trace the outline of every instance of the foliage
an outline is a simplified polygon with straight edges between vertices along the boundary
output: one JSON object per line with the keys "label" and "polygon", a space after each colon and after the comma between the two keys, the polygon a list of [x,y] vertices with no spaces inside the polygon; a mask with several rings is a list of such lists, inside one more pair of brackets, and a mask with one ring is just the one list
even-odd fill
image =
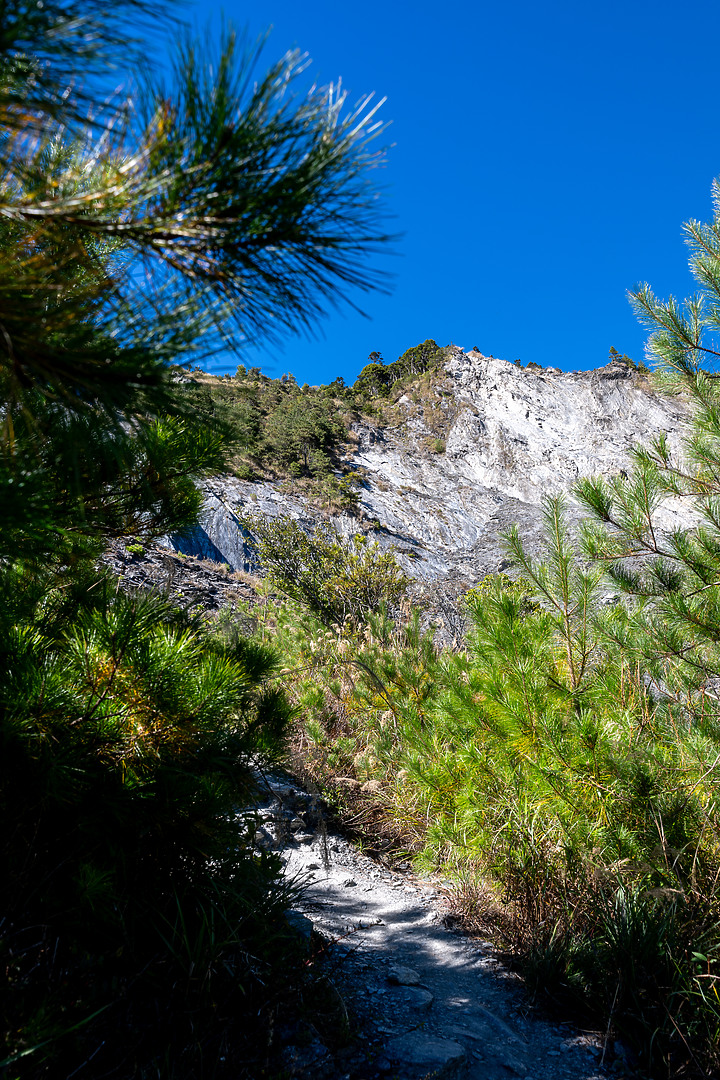
{"label": "foliage", "polygon": [[254,790],[256,756],[278,753],[291,709],[273,681],[275,654],[227,630],[199,624],[158,597],[126,595],[96,565],[108,537],[136,534],[139,543],[197,520],[199,479],[225,467],[235,445],[256,441],[262,424],[251,395],[242,403],[209,399],[177,365],[274,330],[308,324],[349,287],[378,284],[364,260],[384,240],[371,172],[383,155],[370,152],[369,139],[380,130],[370,100],[349,111],[339,87],[298,92],[303,59],[291,53],[262,75],[231,32],[214,53],[183,36],[171,80],[139,76],[120,98],[114,69],[130,70],[148,52],[148,41],[127,40],[129,28],[169,28],[169,6],[154,0],[47,0],[42,4],[22,0],[0,8],[0,723],[0,803],[4,814],[1,936],[4,1061],[15,1077],[68,1076],[82,1070],[113,1077],[257,1076],[265,1070],[276,1016],[305,971],[283,917],[290,895],[278,861],[253,850],[254,822],[244,810]]}
{"label": "foliage", "polygon": [[333,407],[323,400],[308,401],[298,397],[283,400],[269,417],[265,429],[265,442],[273,453],[275,459],[284,465],[295,466],[312,474],[327,472],[329,468],[328,450],[333,447],[345,432],[344,427],[335,416]]}
{"label": "foliage", "polygon": [[[270,331],[309,322],[349,286],[371,287],[378,279],[364,268],[365,257],[385,239],[370,173],[382,158],[367,143],[380,129],[369,101],[345,113],[346,95],[334,87],[293,94],[302,66],[299,54],[290,54],[257,79],[252,54],[238,60],[238,41],[228,33],[218,55],[206,61],[189,38],[179,45],[172,88],[150,81],[104,106],[101,78],[107,61],[125,62],[119,43],[124,18],[165,12],[164,4],[95,2],[84,12],[61,2],[44,4],[41,17],[28,2],[3,9],[0,28],[4,76],[0,85],[3,138],[0,142],[0,308],[0,382],[5,405],[0,436],[0,501],[3,524],[39,547],[32,529],[53,529],[71,551],[98,526],[111,534],[135,529],[145,514],[156,521],[174,511],[173,528],[186,524],[198,510],[193,478],[219,469],[223,462],[218,424],[206,431],[179,395],[168,368],[169,361]],[[64,83],[69,56],[94,79]],[[81,112],[92,87],[97,100],[91,111]]]}
{"label": "foliage", "polygon": [[[114,1075],[143,1075],[154,1058],[174,1050],[180,1075],[195,1068],[193,1042],[174,1011],[196,1010],[212,1040],[229,1037],[209,1017],[234,1015],[230,1054],[253,1057],[264,1050],[251,1036],[247,1015],[272,1006],[264,995],[262,970],[286,962],[281,954],[292,946],[276,929],[289,896],[276,863],[253,852],[253,815],[236,816],[228,810],[247,805],[255,785],[252,756],[278,752],[291,709],[269,681],[277,661],[270,651],[243,641],[222,640],[158,597],[125,596],[111,579],[87,571],[50,589],[45,580],[5,574],[0,649],[0,737],[3,749],[3,876],[0,890],[4,915],[1,949],[7,971],[3,1012],[15,1021],[6,1034],[6,1055],[31,1050],[21,1075],[69,1074],[103,1035],[110,1045],[95,1058],[95,1068],[112,1068]],[[141,1011],[152,1002],[155,1028],[151,1035]],[[124,1049],[120,1051],[112,1032],[123,1030]],[[102,1013],[88,1031],[83,1025],[97,1010]]]}
{"label": "foliage", "polygon": [[503,572],[488,574],[463,595],[463,606],[469,611],[491,594],[495,594],[499,589],[502,593],[515,597],[521,604],[520,610],[522,615],[539,610],[540,605],[533,597],[531,583],[523,576],[511,577]]}
{"label": "foliage", "polygon": [[392,384],[388,367],[379,362],[373,362],[362,368],[354,385],[354,389],[372,396],[387,396]]}
{"label": "foliage", "polygon": [[[349,441],[350,424],[364,414],[370,416],[394,384],[405,385],[426,371],[438,370],[445,357],[445,350],[429,340],[405,352],[395,363],[385,366],[379,353],[371,353],[372,363],[363,370],[353,387],[346,387],[341,377],[325,387],[299,386],[291,374],[273,380],[256,369],[239,366],[235,377],[218,378],[199,372],[189,377],[176,368],[178,394],[194,417],[201,417],[210,430],[220,430],[231,453],[231,470],[241,479],[267,478],[300,481],[302,490],[328,508],[354,511],[359,500],[352,490],[354,476],[344,470],[343,452]],[[444,453],[445,441],[437,437],[428,444],[433,453]]]}
{"label": "foliage", "polygon": [[[679,454],[672,452],[665,436],[659,436],[649,448],[637,448],[632,474],[610,481],[586,479],[578,487],[578,494],[595,521],[586,527],[584,541],[589,556],[605,563],[614,586],[623,594],[636,599],[614,635],[645,666],[657,694],[682,730],[703,732],[712,743],[718,733],[716,684],[720,674],[718,574],[720,570],[720,517],[717,510],[720,491],[720,389],[714,374],[701,366],[717,361],[714,336],[717,330],[716,291],[720,284],[720,187],[714,186],[716,213],[711,225],[691,222],[685,226],[691,249],[690,267],[702,290],[682,307],[674,298],[661,303],[645,285],[632,295],[636,309],[652,331],[646,348],[666,388],[689,397],[693,414]],[[662,511],[679,498],[692,508],[697,525],[689,529],[669,529]]]}
{"label": "foliage", "polygon": [[243,368],[231,381],[203,375],[183,379],[180,390],[188,405],[212,427],[220,425],[226,436],[226,445],[230,448],[232,471],[243,480],[257,477],[301,479],[308,493],[322,499],[324,491],[332,487],[341,463],[341,449],[347,438],[350,404],[341,397],[325,394],[325,388],[299,387],[293,378],[270,379],[259,372],[249,373]]}
{"label": "foliage", "polygon": [[620,354],[612,345],[609,350],[609,361],[621,363],[643,375],[649,374],[650,369],[643,362],[637,363],[630,357],[625,354]]}
{"label": "foliage", "polygon": [[428,338],[425,342],[407,350],[393,363],[385,365],[379,353],[372,353],[370,357],[371,362],[362,369],[353,387],[356,393],[372,397],[388,395],[393,386],[400,383],[405,383],[410,379],[427,371],[439,368],[445,357],[445,349],[437,345],[434,340]]}
{"label": "foliage", "polygon": [[421,798],[403,799],[408,792],[405,764],[409,738],[416,739],[429,759],[435,754],[434,733],[429,721],[434,703],[444,684],[441,656],[430,632],[422,630],[418,611],[412,611],[407,619],[392,619],[383,608],[358,620],[328,626],[306,606],[284,601],[270,613],[276,641],[286,660],[295,702],[303,712],[302,754],[296,758],[297,765],[316,783],[332,789],[335,777],[356,777],[361,781],[382,778],[383,793],[372,798],[387,809],[389,829],[399,835],[403,851],[410,843],[422,847],[430,811]]}
{"label": "foliage", "polygon": [[[31,4],[14,5],[21,18],[4,13],[2,43],[12,76],[3,83],[8,138],[3,141],[3,219],[19,247],[14,284],[16,297],[37,285],[32,262],[22,252],[58,244],[64,258],[55,266],[56,282],[65,288],[67,270],[80,262],[98,265],[97,254],[115,253],[113,288],[92,274],[74,300],[118,319],[119,342],[174,359],[179,343],[191,343],[209,316],[246,337],[271,333],[270,312],[277,327],[308,325],[343,288],[374,286],[378,276],[365,268],[366,257],[387,239],[378,227],[380,210],[370,172],[383,158],[369,149],[369,140],[378,133],[377,110],[366,97],[356,109],[346,110],[346,94],[337,87],[316,88],[303,97],[296,87],[305,59],[292,52],[257,78],[253,53],[239,57],[236,36],[228,32],[217,56],[207,57],[191,38],[180,39],[171,86],[152,80],[134,89],[132,99],[117,102],[114,112],[75,115],[80,93],[92,84],[64,86],[65,70],[45,67],[42,79],[57,81],[36,114],[17,101],[19,86],[31,66],[33,86],[45,54],[70,53],[86,67],[92,52],[123,64],[116,19],[139,10],[154,16],[166,6],[150,2],[113,4],[94,0],[85,14],[66,4],[45,4],[40,21],[30,13]],[[20,366],[49,377],[48,361],[40,366],[29,327],[41,321],[8,311],[14,322],[7,328]],[[87,356],[83,373],[107,386],[99,357]],[[126,272],[128,254],[143,260],[143,275]],[[68,328],[65,305],[57,305],[55,329]],[[34,61],[26,57],[28,27],[34,32]],[[62,336],[56,341],[58,365],[65,354]],[[89,233],[94,242],[89,247],[79,242]]]}
{"label": "foliage", "polygon": [[270,520],[258,515],[245,515],[240,522],[249,531],[256,546],[261,564],[273,585],[292,598],[305,605],[326,624],[341,624],[349,619],[354,620],[385,605],[397,604],[410,581],[399,566],[392,552],[382,552],[377,543],[368,544],[361,534],[348,541],[341,538],[329,525],[320,524],[309,535],[295,519],[284,517]]}
{"label": "foliage", "polygon": [[320,495],[323,507],[330,510],[353,514],[357,514],[360,507],[360,496],[357,488],[360,482],[356,474],[351,471],[340,477],[328,473],[322,480],[320,487]]}
{"label": "foliage", "polygon": [[[716,1049],[717,1012],[712,1010],[720,958],[714,881],[720,861],[711,764],[716,756],[706,730],[685,730],[648,688],[634,656],[618,646],[607,627],[624,623],[624,608],[605,604],[599,571],[582,565],[568,532],[562,499],[546,503],[546,556],[541,562],[528,557],[516,534],[508,538],[525,577],[517,583],[501,575],[472,590],[466,602],[474,623],[463,652],[439,653],[416,620],[398,626],[376,615],[340,634],[285,614],[279,632],[284,654],[292,659],[296,700],[306,712],[306,757],[317,783],[336,775],[381,781],[374,799],[405,846],[414,849],[422,863],[452,874],[489,873],[510,913],[502,918],[504,932],[523,957],[529,985],[597,1016],[633,1045],[647,1068],[670,1073],[687,1061],[687,1044],[710,1064]],[[705,956],[702,980],[692,952]]]}

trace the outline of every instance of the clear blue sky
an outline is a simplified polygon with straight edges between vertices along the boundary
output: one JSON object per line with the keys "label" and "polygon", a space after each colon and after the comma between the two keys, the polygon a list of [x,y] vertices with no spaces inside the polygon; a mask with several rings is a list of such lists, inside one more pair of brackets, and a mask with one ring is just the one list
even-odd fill
{"label": "clear blue sky", "polygon": [[391,295],[369,294],[358,298],[369,319],[347,309],[324,320],[316,340],[290,337],[283,348],[249,350],[246,361],[275,376],[290,370],[300,382],[324,383],[339,375],[351,382],[374,349],[388,361],[428,337],[502,357],[572,370],[602,366],[611,345],[640,361],[645,337],[626,300],[627,289],[646,279],[662,297],[692,292],[681,228],[684,219],[711,217],[711,180],[720,173],[720,120],[716,87],[720,48],[720,5],[710,0],[615,0],[596,5],[567,0],[546,3],[455,0],[348,4],[330,0],[256,0],[252,3],[191,2],[185,10],[194,23],[224,15],[256,36],[273,25],[265,56],[269,61],[295,45],[310,54],[316,81],[343,79],[354,100],[370,90],[388,98],[382,114],[391,122],[389,162],[381,177],[400,238],[396,256],[377,261],[394,274]]}

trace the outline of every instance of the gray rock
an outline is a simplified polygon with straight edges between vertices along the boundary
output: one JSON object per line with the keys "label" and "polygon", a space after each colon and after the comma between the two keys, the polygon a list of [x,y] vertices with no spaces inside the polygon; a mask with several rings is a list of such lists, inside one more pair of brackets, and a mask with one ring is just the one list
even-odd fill
{"label": "gray rock", "polygon": [[503,1035],[508,1039],[517,1043],[523,1043],[525,1040],[503,1020],[490,1010],[479,1004],[474,1007],[480,1016],[491,1024]]}
{"label": "gray rock", "polygon": [[[427,403],[415,403],[406,395],[390,407],[388,425],[381,430],[364,421],[354,424],[356,447],[347,464],[362,471],[361,515],[334,514],[331,521],[343,536],[369,529],[382,548],[397,548],[400,561],[410,575],[424,583],[444,581],[456,591],[502,565],[505,554],[498,536],[516,521],[532,553],[541,535],[541,501],[544,495],[567,491],[579,477],[590,475],[613,477],[630,468],[630,452],[635,442],[646,443],[666,431],[672,451],[677,451],[689,411],[682,398],[668,398],[652,390],[648,381],[617,361],[595,371],[567,373],[525,369],[503,360],[453,348],[433,388],[435,420]],[[239,526],[238,513],[249,509],[271,518],[287,513],[308,529],[319,520],[318,511],[302,497],[278,492],[272,485],[219,477],[203,484],[204,508],[201,524],[191,537],[171,539],[174,545],[246,570],[258,570],[251,537]],[[664,511],[663,528],[688,524],[687,514],[676,499]],[[428,446],[443,428],[445,453],[429,453]]]}
{"label": "gray rock", "polygon": [[383,1051],[384,1055],[393,1066],[401,1067],[408,1076],[424,1077],[430,1074],[438,1080],[456,1080],[464,1075],[467,1065],[467,1056],[464,1047],[455,1041],[444,1039],[418,1032],[412,1032],[387,1041]]}
{"label": "gray rock", "polygon": [[300,912],[291,909],[287,911],[285,916],[288,924],[300,937],[309,942],[312,936],[313,928],[312,921]]}
{"label": "gray rock", "polygon": [[392,1001],[400,1006],[417,1012],[421,1012],[429,1010],[433,1004],[434,998],[433,994],[426,989],[414,986],[403,986],[397,988],[392,995]]}
{"label": "gray rock", "polygon": [[272,831],[265,827],[261,827],[255,831],[255,841],[258,846],[265,850],[273,850],[280,846],[276,837]]}
{"label": "gray rock", "polygon": [[418,986],[421,980],[418,972],[413,968],[401,965],[394,965],[389,968],[387,977],[389,982],[404,986]]}

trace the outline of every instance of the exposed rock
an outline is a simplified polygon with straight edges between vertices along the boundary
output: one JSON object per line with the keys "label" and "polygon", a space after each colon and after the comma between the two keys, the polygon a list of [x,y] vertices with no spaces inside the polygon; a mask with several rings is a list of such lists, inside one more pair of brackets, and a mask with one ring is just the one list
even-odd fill
{"label": "exposed rock", "polygon": [[425,1077],[429,1074],[443,1080],[453,1080],[464,1075],[467,1064],[467,1057],[465,1049],[460,1043],[419,1032],[411,1032],[390,1040],[384,1048],[384,1054],[391,1067],[402,1067],[404,1075],[409,1076],[415,1071],[418,1077]]}
{"label": "exposed rock", "polygon": [[280,844],[274,832],[266,827],[260,827],[255,833],[255,842],[259,848],[268,851],[273,850]]}
{"label": "exposed rock", "polygon": [[180,605],[210,611],[216,611],[228,605],[234,606],[241,601],[248,604],[256,603],[256,594],[251,584],[232,573],[226,563],[188,557],[169,551],[166,545],[151,543],[137,546],[142,548],[142,554],[132,553],[128,549],[133,544],[114,539],[109,544],[102,560],[122,579],[124,589],[150,590],[163,594]]}
{"label": "exposed rock", "polygon": [[313,930],[313,925],[311,920],[300,912],[291,909],[286,912],[286,920],[292,930],[296,932],[305,942],[309,943],[311,939]]}
{"label": "exposed rock", "polygon": [[429,990],[416,986],[402,986],[393,992],[392,1001],[397,1006],[403,1006],[411,1011],[422,1012],[426,1011],[431,1008],[434,1000],[434,996]]}
{"label": "exposed rock", "polygon": [[477,1011],[482,1014],[483,1018],[488,1021],[498,1030],[501,1035],[505,1036],[508,1040],[516,1042],[522,1042],[520,1036],[507,1024],[500,1018],[491,1011],[481,1005],[477,1005]]}
{"label": "exposed rock", "polygon": [[420,983],[420,975],[415,969],[401,965],[393,965],[388,972],[388,981],[395,984],[406,986],[418,986]]}
{"label": "exposed rock", "polygon": [[[345,1002],[350,1025],[337,1046],[332,1028],[297,1025],[277,1029],[283,1048],[275,1075],[291,1080],[371,1080],[381,1074],[397,1080],[429,1080],[430,1076],[470,1080],[505,1080],[512,1076],[544,1080],[601,1080],[609,1074],[599,1063],[606,1049],[604,1035],[573,1031],[568,1025],[556,1026],[529,1010],[519,982],[496,959],[488,965],[490,942],[474,942],[447,929],[442,918],[443,891],[435,882],[421,881],[378,864],[334,834],[316,837],[315,848],[293,844],[286,834],[284,853],[289,879],[306,882],[299,904],[312,914],[312,925],[306,927],[324,947],[315,956],[316,967],[330,976],[339,1001]],[[299,807],[305,794],[264,770],[261,780],[268,790],[258,814],[269,823],[274,814],[280,827],[289,806]],[[423,987],[390,980],[421,978]]]}
{"label": "exposed rock", "polygon": [[[594,372],[563,373],[556,369],[523,369],[507,361],[454,349],[430,393],[436,406],[435,412],[406,392],[389,410],[389,420],[382,428],[365,422],[355,425],[356,446],[347,463],[362,476],[360,515],[336,514],[331,518],[341,535],[366,531],[385,548],[394,546],[406,571],[420,581],[467,585],[502,566],[505,552],[498,536],[516,522],[530,549],[536,548],[542,530],[541,497],[567,490],[585,474],[612,477],[629,468],[633,444],[650,442],[659,432],[667,432],[670,447],[677,450],[688,415],[684,400],[661,395],[627,365],[616,361]],[[206,484],[202,525],[185,537],[172,537],[173,547],[227,563],[234,570],[256,571],[257,565],[251,539],[239,524],[238,514],[248,509],[272,517],[288,513],[310,528],[320,513],[300,496],[278,491],[273,485],[219,478]],[[670,506],[665,515],[666,527],[685,523],[680,505]],[[427,445],[438,442],[438,423],[442,428],[444,452],[431,452]]]}

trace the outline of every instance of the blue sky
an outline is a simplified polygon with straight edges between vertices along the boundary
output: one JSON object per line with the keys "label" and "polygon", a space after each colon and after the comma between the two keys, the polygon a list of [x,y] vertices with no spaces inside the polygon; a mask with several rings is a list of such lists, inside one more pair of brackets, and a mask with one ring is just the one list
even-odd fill
{"label": "blue sky", "polygon": [[389,362],[410,346],[430,337],[501,357],[577,371],[603,365],[611,345],[640,361],[645,337],[625,298],[628,288],[646,279],[660,296],[689,294],[693,289],[681,227],[686,219],[711,216],[711,182],[720,172],[720,115],[716,103],[720,7],[717,3],[628,0],[597,5],[567,2],[497,4],[497,0],[457,0],[344,4],[331,0],[254,0],[253,5],[207,0],[189,4],[185,14],[200,25],[223,14],[254,36],[273,26],[265,54],[268,61],[296,45],[313,57],[312,76],[322,83],[342,78],[354,101],[370,90],[387,97],[382,116],[392,122],[386,141],[394,143],[380,178],[399,239],[395,256],[375,260],[394,275],[391,295],[369,294],[357,297],[368,319],[346,308],[320,324],[317,338],[289,337],[282,348],[252,348],[243,359],[275,376],[290,370],[300,382],[324,383],[339,375],[351,382],[374,349]]}

